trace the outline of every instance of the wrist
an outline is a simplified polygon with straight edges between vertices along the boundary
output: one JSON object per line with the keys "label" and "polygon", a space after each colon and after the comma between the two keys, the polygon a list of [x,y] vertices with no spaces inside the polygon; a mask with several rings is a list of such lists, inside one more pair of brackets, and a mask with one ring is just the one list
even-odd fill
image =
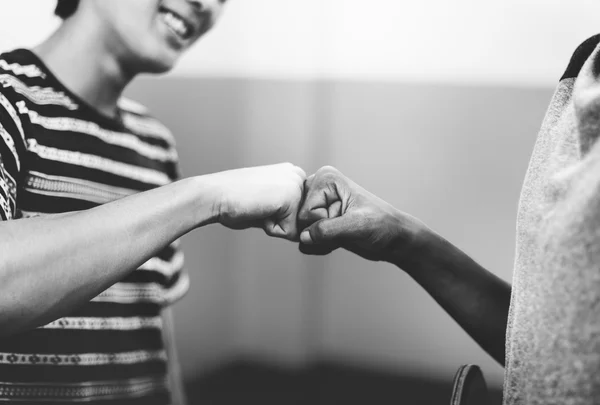
{"label": "wrist", "polygon": [[186,186],[193,190],[193,206],[192,210],[193,214],[194,227],[199,227],[218,222],[221,214],[221,210],[223,203],[223,195],[222,184],[217,180],[215,175],[210,174],[208,175],[198,176],[187,179],[190,184]]}
{"label": "wrist", "polygon": [[408,272],[419,266],[423,261],[423,257],[430,248],[435,242],[437,234],[418,219],[401,211],[396,211],[393,216],[394,229],[396,230],[386,260]]}

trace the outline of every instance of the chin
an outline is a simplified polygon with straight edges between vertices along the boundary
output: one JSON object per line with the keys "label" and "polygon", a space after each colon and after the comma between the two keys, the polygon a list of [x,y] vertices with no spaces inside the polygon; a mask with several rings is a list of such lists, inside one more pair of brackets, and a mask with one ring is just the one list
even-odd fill
{"label": "chin", "polygon": [[178,58],[171,55],[162,55],[158,56],[156,55],[152,57],[144,57],[139,59],[134,67],[134,71],[139,73],[158,74],[167,73],[175,67]]}
{"label": "chin", "polygon": [[154,63],[147,65],[145,69],[141,71],[144,73],[157,74],[162,74],[167,73],[172,70],[175,66],[175,61],[158,61]]}

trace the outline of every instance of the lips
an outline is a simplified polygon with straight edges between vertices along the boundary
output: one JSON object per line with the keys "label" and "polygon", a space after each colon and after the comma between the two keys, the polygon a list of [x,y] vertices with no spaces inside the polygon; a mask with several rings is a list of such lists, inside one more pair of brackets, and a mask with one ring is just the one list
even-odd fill
{"label": "lips", "polygon": [[194,24],[184,18],[180,15],[173,11],[164,7],[160,7],[159,12],[164,23],[168,26],[170,30],[178,36],[181,40],[186,40],[194,36],[194,35],[198,29]]}

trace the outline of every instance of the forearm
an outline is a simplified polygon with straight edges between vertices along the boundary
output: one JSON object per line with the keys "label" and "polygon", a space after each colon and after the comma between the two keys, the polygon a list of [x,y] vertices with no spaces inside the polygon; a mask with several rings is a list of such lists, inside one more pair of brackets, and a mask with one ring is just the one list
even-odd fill
{"label": "forearm", "polygon": [[419,241],[413,244],[413,248],[409,253],[405,250],[392,255],[390,261],[405,271],[432,296],[465,331],[485,350],[503,366],[505,359],[505,337],[511,292],[510,285],[482,267],[462,251],[434,232],[426,228],[418,236]]}
{"label": "forearm", "polygon": [[309,254],[322,254],[341,246],[369,260],[391,262],[407,272],[491,355],[503,365],[505,348],[504,341],[506,330],[511,291],[509,285],[480,266],[464,253],[431,230],[419,220],[398,210],[388,203],[359,186],[333,167],[324,166],[306,181],[307,194],[298,215],[299,222],[306,224],[300,238],[301,242],[300,251]]}
{"label": "forearm", "polygon": [[138,267],[166,245],[194,228],[214,221],[216,192],[209,175],[181,180],[169,185],[135,195],[85,211],[34,218],[0,222],[0,335],[7,335],[39,326],[62,316],[70,310],[88,301]]}

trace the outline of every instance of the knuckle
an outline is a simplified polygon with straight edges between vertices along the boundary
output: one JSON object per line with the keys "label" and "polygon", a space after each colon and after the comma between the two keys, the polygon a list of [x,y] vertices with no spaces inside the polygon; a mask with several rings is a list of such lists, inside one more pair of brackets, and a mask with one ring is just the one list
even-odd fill
{"label": "knuckle", "polygon": [[307,210],[305,208],[301,208],[299,212],[298,213],[297,218],[300,222],[305,223],[309,222],[309,218],[307,214]]}
{"label": "knuckle", "polygon": [[315,217],[315,215],[306,207],[301,207],[300,211],[298,212],[297,219],[306,227],[307,227],[311,225],[320,219],[321,218]]}
{"label": "knuckle", "polygon": [[305,171],[305,170],[298,166],[295,167],[298,169],[299,173],[303,180],[306,179],[307,175]]}
{"label": "knuckle", "polygon": [[317,171],[316,176],[316,181],[319,183],[330,183],[339,182],[342,177],[341,173],[336,169],[330,166],[327,166],[322,168]]}
{"label": "knuckle", "polygon": [[336,174],[331,172],[325,172],[321,177],[321,179],[326,181],[329,182],[334,182],[337,178]]}
{"label": "knuckle", "polygon": [[325,165],[319,169],[320,172],[325,173],[339,173],[339,170],[334,167],[330,165]]}

